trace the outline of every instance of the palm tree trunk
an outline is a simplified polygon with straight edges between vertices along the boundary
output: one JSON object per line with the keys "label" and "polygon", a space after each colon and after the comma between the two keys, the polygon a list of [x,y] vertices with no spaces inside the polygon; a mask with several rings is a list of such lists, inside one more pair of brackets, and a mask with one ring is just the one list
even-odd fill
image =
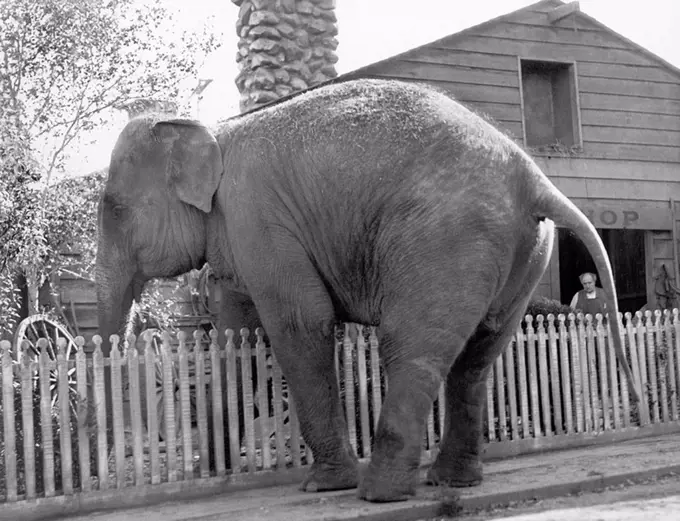
{"label": "palm tree trunk", "polygon": [[335,0],[231,0],[240,7],[236,29],[240,38],[236,60],[241,70],[236,79],[236,84],[241,94],[240,111],[247,111],[337,76],[335,65],[337,61],[337,20],[335,14]]}

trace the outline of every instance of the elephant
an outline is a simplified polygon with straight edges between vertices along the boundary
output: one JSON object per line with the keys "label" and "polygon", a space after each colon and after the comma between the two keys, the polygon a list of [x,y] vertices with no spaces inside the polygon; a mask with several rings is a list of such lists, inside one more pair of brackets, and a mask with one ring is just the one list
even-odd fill
{"label": "elephant", "polygon": [[[482,422],[487,374],[514,332],[549,262],[557,224],[575,231],[590,252],[609,296],[608,309],[618,313],[612,270],[603,244],[590,221],[539,169],[526,152],[509,137],[435,87],[414,82],[358,78],[320,86],[229,119],[214,133],[198,121],[142,116],[128,122],[115,145],[101,202],[97,259],[98,303],[104,333],[117,331],[121,317],[148,277],[175,276],[208,262],[225,287],[262,321],[297,408],[302,435],[314,458],[300,489],[314,491],[358,488],[358,497],[373,502],[408,500],[415,492],[427,415],[441,385],[445,381],[445,428],[438,454],[428,472],[428,483],[452,486],[471,486],[481,483]],[[360,469],[350,442],[334,368],[333,325],[341,321],[378,326],[381,357],[389,384],[376,428],[370,462]],[[612,320],[616,351],[635,399],[637,392],[621,346],[621,324]]]}

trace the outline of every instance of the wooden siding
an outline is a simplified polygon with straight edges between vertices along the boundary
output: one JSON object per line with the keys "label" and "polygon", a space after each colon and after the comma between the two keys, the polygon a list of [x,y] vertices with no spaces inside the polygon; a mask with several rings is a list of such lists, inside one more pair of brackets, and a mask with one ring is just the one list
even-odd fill
{"label": "wooden siding", "polygon": [[560,4],[547,2],[507,16],[494,23],[451,36],[356,71],[357,76],[377,76],[429,82],[450,92],[460,101],[472,109],[488,115],[497,125],[518,141],[523,136],[518,65],[518,58],[576,63],[583,146],[578,158],[656,162],[680,165],[680,74],[640,50],[615,34],[579,15],[569,17],[549,25],[545,13]]}
{"label": "wooden siding", "polygon": [[66,274],[64,274],[55,280],[61,305],[65,315],[75,330],[74,333],[81,335],[89,342],[92,337],[98,329],[98,321],[96,305],[96,291],[94,282]]}

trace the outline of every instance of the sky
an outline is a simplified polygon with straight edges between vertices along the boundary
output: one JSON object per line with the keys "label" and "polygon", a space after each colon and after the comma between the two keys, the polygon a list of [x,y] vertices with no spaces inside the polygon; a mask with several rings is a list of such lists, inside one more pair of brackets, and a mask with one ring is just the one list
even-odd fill
{"label": "sky", "polygon": [[[531,4],[536,1],[518,0],[478,0],[470,2],[456,2],[452,0],[336,0],[336,13],[338,20],[338,55],[337,72],[341,74],[421,45]],[[179,11],[182,22],[188,26],[200,27],[207,17],[213,16],[218,25],[226,28],[222,46],[207,58],[196,79],[213,79],[212,84],[206,89],[200,105],[199,118],[207,124],[238,113],[239,95],[234,80],[238,72],[235,60],[238,38],[235,31],[238,7],[228,0],[166,0],[168,6]],[[647,0],[643,2],[628,0],[580,0],[580,9],[618,33],[649,50],[675,66],[680,68],[680,0]],[[95,144],[83,145],[67,164],[70,175],[82,175],[106,166],[112,147],[127,118],[117,117],[111,126],[84,140]]]}

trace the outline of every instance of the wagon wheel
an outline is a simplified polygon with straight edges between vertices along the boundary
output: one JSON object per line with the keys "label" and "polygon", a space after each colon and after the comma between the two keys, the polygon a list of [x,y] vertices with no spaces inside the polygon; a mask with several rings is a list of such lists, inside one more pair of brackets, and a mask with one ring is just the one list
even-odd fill
{"label": "wagon wheel", "polygon": [[[21,361],[23,356],[27,356],[31,361],[38,362],[40,354],[40,349],[37,344],[39,339],[43,338],[49,341],[46,350],[50,360],[57,361],[57,340],[63,337],[66,341],[65,356],[67,361],[74,359],[78,348],[74,338],[66,328],[53,319],[45,315],[33,315],[21,321],[14,336],[14,349],[17,361]],[[77,395],[75,372],[75,366],[67,370],[71,408],[75,413],[75,403],[74,399]],[[56,405],[58,397],[58,388],[57,369],[49,370],[51,400],[52,408]],[[36,374],[34,381],[36,386],[39,376]]]}

